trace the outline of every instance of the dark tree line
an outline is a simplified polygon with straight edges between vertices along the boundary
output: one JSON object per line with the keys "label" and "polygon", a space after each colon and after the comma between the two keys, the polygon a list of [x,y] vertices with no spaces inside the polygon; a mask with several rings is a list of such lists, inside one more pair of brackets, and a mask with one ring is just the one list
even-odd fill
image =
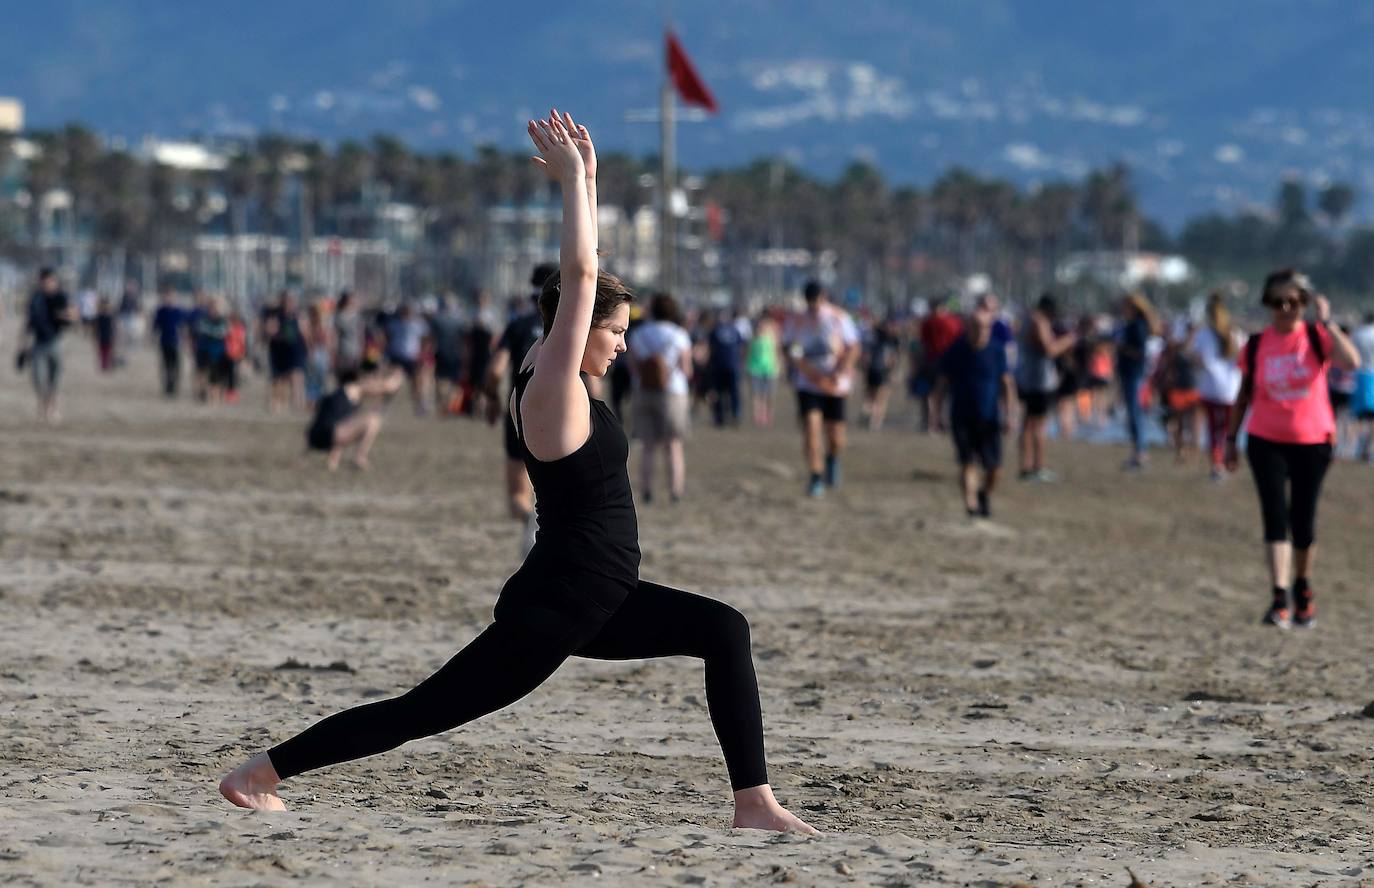
{"label": "dark tree line", "polygon": [[[1128,169],[1121,165],[1094,171],[1080,181],[1056,181],[1029,188],[955,167],[924,188],[892,184],[871,164],[854,163],[832,182],[819,179],[782,160],[762,159],[739,168],[717,169],[693,178],[693,203],[715,207],[701,233],[719,249],[727,281],[766,248],[833,250],[839,278],[882,300],[949,283],[973,272],[986,272],[1008,297],[1024,298],[1052,283],[1055,266],[1069,251],[1139,249],[1181,252],[1208,276],[1253,278],[1275,264],[1301,264],[1338,288],[1361,293],[1374,288],[1374,230],[1348,224],[1357,196],[1350,186],[1337,183],[1311,194],[1297,182],[1281,184],[1273,208],[1192,218],[1175,238],[1141,213]],[[70,196],[70,227],[98,249],[119,248],[146,255],[187,246],[200,233],[379,236],[379,208],[394,201],[419,207],[422,230],[418,253],[459,257],[481,253],[489,234],[488,209],[557,200],[551,188],[523,153],[480,147],[473,156],[417,152],[389,135],[331,146],[272,134],[226,148],[223,170],[184,170],[146,160],[76,125],[26,136],[37,150],[20,159],[13,138],[0,137],[0,171],[9,170],[18,187],[0,195],[0,250],[18,256],[48,240],[40,196],[63,188]],[[631,212],[657,203],[657,159],[608,153],[600,159],[600,202]]]}

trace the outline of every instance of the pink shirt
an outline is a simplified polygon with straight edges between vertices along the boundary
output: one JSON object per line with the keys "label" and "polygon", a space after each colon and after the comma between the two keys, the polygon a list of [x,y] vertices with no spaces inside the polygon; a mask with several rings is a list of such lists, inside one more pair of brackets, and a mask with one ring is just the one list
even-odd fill
{"label": "pink shirt", "polygon": [[[1262,331],[1255,362],[1255,379],[1252,391],[1248,427],[1248,434],[1276,443],[1303,444],[1320,444],[1332,441],[1335,430],[1335,419],[1328,392],[1327,375],[1333,341],[1324,326],[1316,329],[1327,360],[1320,362],[1312,348],[1304,322],[1299,322],[1291,333],[1283,334],[1268,326]],[[1242,373],[1248,372],[1245,349],[1240,354]]]}

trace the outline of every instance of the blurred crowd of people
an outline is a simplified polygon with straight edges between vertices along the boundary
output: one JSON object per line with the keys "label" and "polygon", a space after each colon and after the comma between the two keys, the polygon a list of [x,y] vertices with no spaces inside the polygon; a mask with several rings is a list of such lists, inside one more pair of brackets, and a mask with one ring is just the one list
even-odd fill
{"label": "blurred crowd of people", "polygon": [[[857,403],[862,427],[875,433],[886,425],[893,389],[904,379],[922,433],[949,431],[958,460],[964,504],[971,519],[988,519],[1003,460],[1003,440],[1015,430],[1017,478],[1041,484],[1058,480],[1047,461],[1049,440],[1080,437],[1126,443],[1125,472],[1145,471],[1152,439],[1182,464],[1197,457],[1216,482],[1238,466],[1243,417],[1249,417],[1246,453],[1259,492],[1274,596],[1266,623],[1309,626],[1314,615],[1310,570],[1318,492],[1331,459],[1374,457],[1374,312],[1355,323],[1338,324],[1328,301],[1297,270],[1283,269],[1266,278],[1260,303],[1272,316],[1248,336],[1234,320],[1227,295],[1214,292],[1197,310],[1165,316],[1141,293],[1124,294],[1114,312],[1071,312],[1050,292],[1020,311],[1009,311],[994,294],[936,301],[904,314],[845,309],[816,281],[804,285],[801,304],[769,306],[751,315],[737,308],[684,307],[668,292],[635,301],[626,335],[627,355],[613,365],[604,394],[597,379],[585,378],[593,396],[604,398],[640,445],[638,500],[678,502],[688,490],[684,442],[694,421],[721,427],[773,426],[784,380],[795,394],[809,497],[822,497],[841,483],[848,408]],[[314,411],[305,438],[335,469],[348,445],[361,469],[381,427],[380,404],[406,389],[415,414],[504,420],[510,514],[524,523],[527,548],[537,525],[529,479],[515,440],[506,398],[526,353],[543,335],[537,297],[554,266],[543,265],[532,274],[533,295],[514,298],[499,312],[486,292],[461,301],[454,293],[382,306],[347,292],[302,300],[287,290],[257,306],[239,307],[209,293],[182,294],[165,286],[146,315],[138,289],[129,286],[118,302],[85,292],[70,300],[53,269],[43,269],[28,303],[16,365],[31,375],[42,420],[57,422],[63,333],[73,326],[85,331],[101,372],[117,372],[134,348],[156,344],[161,394],[178,399],[189,375],[191,397],[206,404],[237,403],[245,370],[267,375],[267,411]]]}
{"label": "blurred crowd of people", "polygon": [[[1114,313],[1065,311],[1049,292],[1021,312],[1008,311],[994,295],[934,301],[907,312],[881,314],[860,306],[853,313],[831,302],[825,288],[813,282],[803,289],[804,310],[774,304],[752,314],[739,309],[684,306],[668,293],[653,294],[634,305],[627,358],[614,365],[605,398],[644,446],[642,493],[652,501],[656,468],[666,466],[668,498],[680,498],[686,485],[682,443],[693,422],[772,427],[783,383],[796,391],[813,496],[836,484],[851,393],[863,428],[877,432],[886,425],[893,392],[901,382],[918,407],[918,430],[928,433],[951,423],[934,412],[943,354],[986,315],[991,339],[1003,351],[1014,388],[995,418],[1000,428],[1015,429],[1019,479],[1050,482],[1057,476],[1046,464],[1046,441],[1054,437],[1123,438],[1131,449],[1124,468],[1144,469],[1150,442],[1163,440],[1178,461],[1203,453],[1213,478],[1222,478],[1225,434],[1242,375],[1237,356],[1245,341],[1222,293],[1213,293],[1202,313],[1162,316],[1141,293],[1125,295]],[[117,372],[144,342],[157,347],[161,393],[213,404],[238,402],[245,372],[266,375],[269,411],[313,410],[345,375],[398,371],[416,415],[500,417],[514,333],[522,340],[538,339],[538,316],[531,298],[520,295],[499,309],[484,291],[463,300],[453,293],[382,306],[347,292],[304,299],[288,290],[252,306],[232,305],[220,295],[163,288],[148,307],[133,284],[117,300],[86,291],[71,300],[52,269],[43,269],[28,303],[21,362],[32,376],[43,419],[56,419],[62,354],[55,344],[69,325],[85,332],[102,372]],[[1374,390],[1365,398],[1360,373],[1331,368],[1329,397],[1339,423],[1334,449],[1339,456],[1370,459],[1374,440]],[[1373,314],[1345,328],[1369,360],[1374,358]]]}

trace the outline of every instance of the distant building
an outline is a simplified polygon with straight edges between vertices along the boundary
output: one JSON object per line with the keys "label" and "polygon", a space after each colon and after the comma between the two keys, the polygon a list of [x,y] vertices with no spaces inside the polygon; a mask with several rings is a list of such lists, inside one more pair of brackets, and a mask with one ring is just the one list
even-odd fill
{"label": "distant building", "polygon": [[223,171],[227,165],[227,157],[195,142],[157,140],[153,138],[147,138],[142,143],[136,154],[141,160],[154,162],[175,169],[191,171]]}
{"label": "distant building", "polygon": [[1071,254],[1057,266],[1054,277],[1061,284],[1095,283],[1109,287],[1133,288],[1145,283],[1157,283],[1167,285],[1185,283],[1193,274],[1193,269],[1183,256],[1133,251],[1097,251]]}
{"label": "distant building", "polygon": [[24,126],[24,106],[20,100],[6,97],[0,97],[0,132],[18,133],[22,131]]}

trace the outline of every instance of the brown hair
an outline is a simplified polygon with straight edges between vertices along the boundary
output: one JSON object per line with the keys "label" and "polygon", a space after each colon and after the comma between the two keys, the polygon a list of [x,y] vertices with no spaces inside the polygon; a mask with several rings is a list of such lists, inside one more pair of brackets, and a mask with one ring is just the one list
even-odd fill
{"label": "brown hair", "polygon": [[1143,293],[1133,292],[1126,296],[1127,303],[1146,321],[1151,333],[1158,335],[1161,330],[1161,325],[1152,305],[1149,300]]}
{"label": "brown hair", "polygon": [[650,314],[653,320],[670,322],[678,325],[682,324],[681,312],[676,300],[667,292],[657,292],[651,301]]}
{"label": "brown hair", "polygon": [[1266,276],[1261,292],[1261,303],[1268,308],[1271,291],[1277,287],[1293,284],[1298,287],[1300,301],[1303,306],[1308,304],[1311,285],[1308,277],[1296,268],[1283,268],[1272,272]]}
{"label": "brown hair", "polygon": [[1237,349],[1230,314],[1226,306],[1224,293],[1215,290],[1210,296],[1206,311],[1206,315],[1209,326],[1217,338],[1220,351],[1223,358],[1228,359],[1233,358]]}
{"label": "brown hair", "polygon": [[[598,271],[591,325],[595,327],[604,325],[620,305],[634,302],[634,294],[619,278],[605,271]],[[538,307],[545,331],[551,330],[555,317],[561,293],[560,287],[561,275],[557,270],[545,279],[538,298]]]}

